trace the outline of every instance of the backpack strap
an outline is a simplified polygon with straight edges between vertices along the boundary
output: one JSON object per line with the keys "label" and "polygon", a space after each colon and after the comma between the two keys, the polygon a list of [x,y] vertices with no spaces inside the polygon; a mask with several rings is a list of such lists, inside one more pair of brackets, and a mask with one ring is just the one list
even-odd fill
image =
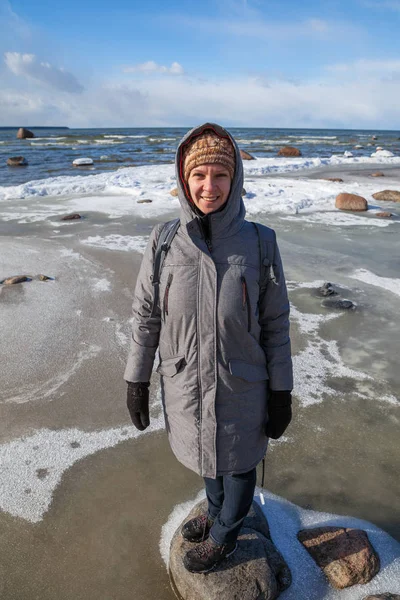
{"label": "backpack strap", "polygon": [[168,222],[166,222],[160,232],[157,243],[153,266],[153,273],[151,277],[153,288],[154,288],[152,309],[150,317],[154,317],[158,303],[159,297],[159,288],[160,278],[165,258],[171,245],[173,239],[180,225],[180,219],[176,218]]}
{"label": "backpack strap", "polygon": [[257,232],[259,252],[260,276],[260,296],[264,294],[270,281],[277,285],[279,285],[276,279],[274,268],[276,237],[275,231],[271,229],[272,235],[272,239],[271,241],[263,239],[262,232],[262,227],[261,223],[253,222]]}

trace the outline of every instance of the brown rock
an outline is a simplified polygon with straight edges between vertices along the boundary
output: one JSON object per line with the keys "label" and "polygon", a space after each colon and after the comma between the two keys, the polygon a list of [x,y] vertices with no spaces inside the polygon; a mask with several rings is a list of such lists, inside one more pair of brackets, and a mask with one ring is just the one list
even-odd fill
{"label": "brown rock", "polygon": [[[184,540],[180,533],[181,525],[177,530],[171,542],[169,569],[171,584],[177,596],[185,600],[232,600],[236,598],[242,600],[273,600],[279,596],[280,592],[289,587],[291,580],[291,574],[283,558],[274,545],[270,537],[268,524],[261,510],[257,504],[253,503],[242,529],[238,539],[238,547],[235,553],[214,570],[209,572],[205,575],[194,574],[187,571],[183,565],[183,557],[188,550],[193,548],[193,544]],[[206,501],[202,501],[194,507],[185,521],[194,517],[206,510]]]}
{"label": "brown rock", "polygon": [[1,284],[8,285],[16,284],[32,280],[27,276],[13,276],[8,278],[7,278],[0,282]]}
{"label": "brown rock", "polygon": [[153,201],[150,199],[141,199],[137,200],[137,203],[150,203]]}
{"label": "brown rock", "polygon": [[178,190],[179,189],[175,188],[170,191],[170,195],[176,197],[178,196]]}
{"label": "brown rock", "polygon": [[398,594],[394,594],[389,592],[385,592],[387,593],[369,595],[369,596],[365,597],[364,600],[400,600],[400,595]]}
{"label": "brown rock", "polygon": [[380,560],[369,541],[367,534],[361,530],[330,526],[323,527],[303,530],[297,534],[298,539],[304,546],[317,564],[323,571],[332,586],[337,589],[342,589],[357,584],[366,584],[379,572]]}
{"label": "brown rock", "polygon": [[360,211],[364,211],[368,210],[368,204],[366,199],[360,196],[354,194],[344,193],[340,193],[336,198],[335,204],[336,208],[341,210]]}
{"label": "brown rock", "polygon": [[281,148],[278,153],[278,156],[289,157],[297,157],[301,156],[301,152],[298,148],[288,146]]}
{"label": "brown rock", "polygon": [[343,183],[343,179],[339,178],[323,178],[324,180],[334,182]]}
{"label": "brown rock", "polygon": [[50,281],[54,280],[54,278],[43,274],[39,274],[38,277],[40,281]]}
{"label": "brown rock", "polygon": [[392,213],[383,211],[381,212],[377,212],[375,216],[381,218],[390,218],[392,215]]}
{"label": "brown rock", "polygon": [[255,157],[254,157],[250,154],[243,150],[240,150],[240,153],[242,160],[255,160]]}
{"label": "brown rock", "polygon": [[71,220],[81,219],[82,217],[80,214],[76,213],[71,213],[73,214],[66,215],[61,218],[62,221]]}
{"label": "brown rock", "polygon": [[21,156],[16,156],[18,157],[11,157],[7,159],[7,165],[12,167],[17,166],[26,166],[29,164],[28,163],[25,158]]}
{"label": "brown rock", "polygon": [[33,137],[35,137],[34,133],[27,129],[23,128],[19,128],[18,132],[17,133],[17,139],[35,138]]}
{"label": "brown rock", "polygon": [[382,201],[400,202],[400,191],[390,190],[383,190],[385,191],[378,192],[372,195],[375,199]]}
{"label": "brown rock", "polygon": [[372,177],[384,177],[384,173],[382,172],[374,172],[376,173],[372,173],[371,176]]}

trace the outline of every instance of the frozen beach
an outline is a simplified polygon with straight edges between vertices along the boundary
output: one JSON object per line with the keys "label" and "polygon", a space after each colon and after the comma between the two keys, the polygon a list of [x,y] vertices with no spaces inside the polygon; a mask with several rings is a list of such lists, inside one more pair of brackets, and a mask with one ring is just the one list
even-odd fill
{"label": "frozen beach", "polygon": [[[4,539],[0,553],[0,597],[5,600],[39,597],[44,600],[173,598],[163,558],[167,560],[166,540],[176,524],[172,516],[182,503],[194,503],[203,481],[176,461],[167,444],[161,410],[158,374],[152,377],[152,427],[141,434],[132,427],[125,404],[124,368],[130,333],[130,306],[135,279],[152,225],[179,215],[179,201],[168,193],[176,185],[172,164],[157,164],[29,181],[0,187],[0,279],[19,274],[31,275],[32,281],[12,286],[0,285],[1,364],[0,387],[0,521]],[[400,190],[400,155],[388,156],[338,156],[288,159],[267,157],[245,163],[246,218],[267,224],[277,231],[290,293],[295,377],[294,420],[283,439],[271,443],[266,462],[267,511],[279,550],[295,562],[296,551],[286,547],[278,525],[286,517],[288,529],[301,522],[309,526],[334,519],[334,523],[357,526],[356,518],[371,522],[371,539],[382,554],[382,573],[367,587],[348,590],[341,597],[358,600],[373,592],[400,592],[399,460],[398,441],[400,394],[398,305],[400,293],[400,203],[374,201],[372,194],[385,189]],[[329,280],[341,296],[355,303],[355,310],[341,311],[324,307],[316,289]],[[335,196],[343,191],[365,196],[370,206],[366,213],[344,213],[335,209]],[[280,596],[284,599],[308,600],[307,586],[293,562],[294,587]],[[340,598],[317,578],[318,600]],[[83,220],[61,221],[63,214],[79,212]],[[392,212],[390,220],[375,216],[381,210]],[[54,277],[54,281],[38,281],[39,273]],[[326,177],[342,177],[343,183],[327,182]],[[385,177],[371,178],[373,171],[382,171]]]}

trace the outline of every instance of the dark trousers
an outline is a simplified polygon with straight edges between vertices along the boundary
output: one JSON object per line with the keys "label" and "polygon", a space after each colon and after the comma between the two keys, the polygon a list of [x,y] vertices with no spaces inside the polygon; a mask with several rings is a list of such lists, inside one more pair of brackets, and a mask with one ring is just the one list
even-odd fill
{"label": "dark trousers", "polygon": [[213,540],[219,544],[229,544],[235,542],[237,538],[244,519],[250,509],[253,499],[256,482],[256,468],[246,473],[235,475],[230,475],[220,476],[215,479],[208,478],[204,478],[208,503],[208,511],[209,515],[214,521],[213,525],[210,531],[210,535]]}

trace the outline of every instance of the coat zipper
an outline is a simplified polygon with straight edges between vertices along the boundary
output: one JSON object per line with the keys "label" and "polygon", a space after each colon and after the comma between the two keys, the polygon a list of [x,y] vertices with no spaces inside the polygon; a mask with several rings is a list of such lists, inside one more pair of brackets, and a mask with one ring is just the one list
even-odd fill
{"label": "coat zipper", "polygon": [[173,276],[171,272],[168,277],[167,283],[164,295],[163,308],[163,313],[164,319],[165,321],[165,316],[168,315],[168,308],[169,290],[172,282]]}
{"label": "coat zipper", "polygon": [[200,228],[202,232],[205,242],[210,253],[211,253],[212,249],[211,232],[211,223],[209,219],[208,221],[208,228],[207,226],[208,231],[206,235],[206,229],[203,222],[201,218],[199,218]]}
{"label": "coat zipper", "polygon": [[247,284],[246,280],[244,276],[241,276],[242,290],[242,308],[244,311],[247,307],[247,320],[248,327],[247,329],[249,333],[251,329],[251,309],[248,291]]}

